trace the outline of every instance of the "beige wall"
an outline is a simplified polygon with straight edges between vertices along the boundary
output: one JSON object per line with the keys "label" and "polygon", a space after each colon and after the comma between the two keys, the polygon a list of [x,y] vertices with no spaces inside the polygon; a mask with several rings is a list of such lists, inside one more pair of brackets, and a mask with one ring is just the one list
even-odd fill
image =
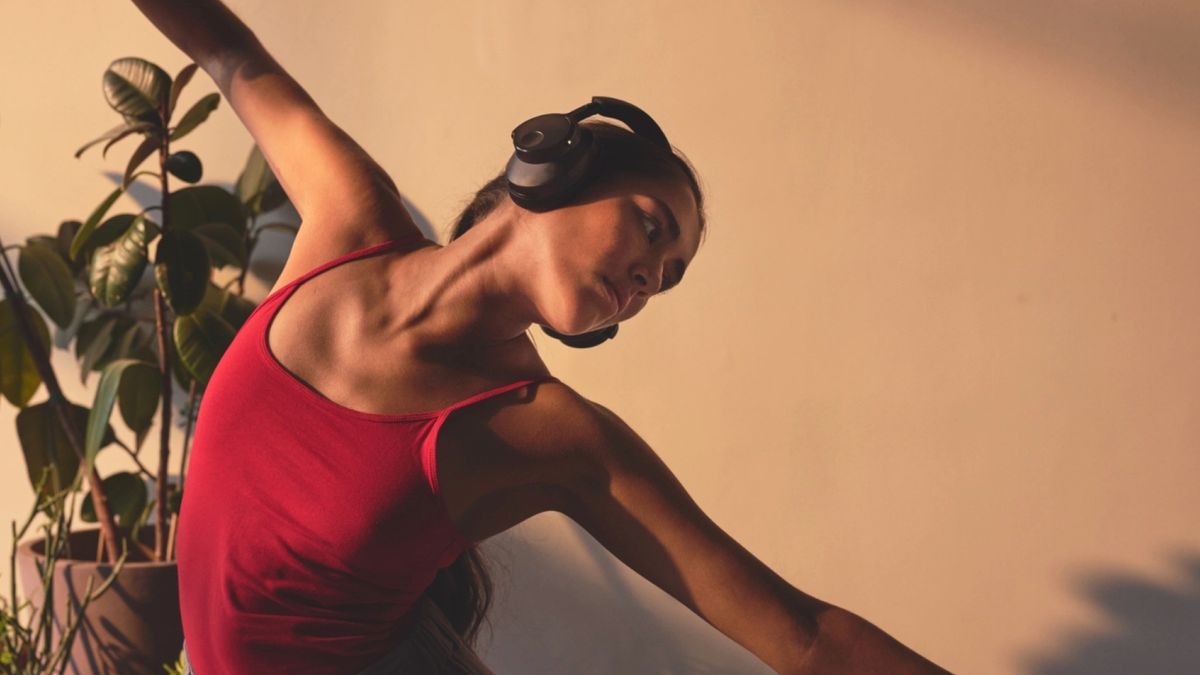
{"label": "beige wall", "polygon": [[[648,109],[699,168],[711,202],[711,232],[683,286],[623,328],[618,341],[579,353],[539,340],[555,374],[625,417],[660,453],[712,518],[797,587],[862,614],[940,664],[963,673],[1181,672],[1200,669],[1200,540],[1200,451],[1200,188],[1199,9],[1182,1],[632,2],[273,3],[243,0],[231,4],[330,114],[380,161],[440,234],[472,189],[503,165],[513,125],[536,113],[570,109],[596,93],[626,98]],[[71,152],[116,122],[100,93],[100,74],[113,58],[138,54],[175,72],[186,60],[127,3],[7,3],[0,29],[0,234],[8,244],[85,214],[102,198],[122,160]],[[766,673],[763,665],[620,564],[568,520],[548,513],[488,542],[486,549],[504,564],[494,640],[484,653],[500,673]],[[251,141],[226,104],[185,143],[206,161],[206,180],[233,181]],[[12,426],[13,409],[4,403],[0,419],[0,517],[17,519],[31,497]],[[199,75],[184,100],[216,89]],[[60,352],[59,371],[75,375],[70,358]],[[100,468],[123,466],[114,452]]]}

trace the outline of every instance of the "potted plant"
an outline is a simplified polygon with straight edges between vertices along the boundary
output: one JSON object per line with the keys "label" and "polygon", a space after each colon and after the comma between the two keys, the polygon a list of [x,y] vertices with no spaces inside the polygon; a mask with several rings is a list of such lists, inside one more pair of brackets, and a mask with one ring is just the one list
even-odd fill
{"label": "potted plant", "polygon": [[[70,531],[61,587],[74,594],[83,579],[127,549],[129,557],[115,586],[120,590],[87,608],[70,655],[75,672],[159,672],[165,660],[174,660],[182,642],[174,552],[174,537],[195,413],[211,372],[254,304],[243,296],[249,259],[264,230],[297,230],[293,224],[259,222],[260,216],[285,204],[287,199],[256,146],[233,188],[198,184],[204,171],[195,153],[171,147],[205,120],[219,104],[219,93],[206,94],[172,124],[179,95],[198,67],[191,63],[172,78],[156,64],[129,56],[112,62],[102,77],[106,100],[124,121],[79,149],[75,156],[104,141],[103,153],[125,137],[141,136],[115,187],[84,221],[63,221],[55,235],[36,235],[11,248],[19,251],[16,271],[6,255],[0,257],[0,277],[6,294],[0,310],[0,393],[18,408],[17,429],[31,481],[45,469],[52,490],[79,491],[86,479],[89,492],[80,507],[81,520],[99,523],[99,529]],[[54,323],[57,343],[74,349],[84,384],[94,370],[101,372],[90,409],[67,401],[49,364],[50,330],[35,305]],[[156,179],[158,202],[136,212],[108,213],[143,175]],[[98,452],[114,445],[131,457],[138,470],[118,472],[101,479],[94,465]],[[184,431],[181,470],[176,483],[168,479],[172,420],[181,418]],[[43,563],[45,538],[18,546],[20,568],[31,571]],[[157,412],[159,423],[157,466],[153,472],[140,458]],[[124,443],[110,424],[115,407],[133,439]],[[29,595],[39,591],[37,574],[23,573]],[[157,171],[139,168],[150,157],[157,157]],[[30,404],[44,383],[48,399]],[[188,185],[172,191],[170,176]]]}
{"label": "potted plant", "polygon": [[[54,606],[55,584],[55,570],[69,547],[67,538],[74,509],[74,492],[68,490],[52,491],[47,489],[52,469],[46,466],[37,484],[35,506],[19,530],[16,521],[12,521],[13,549],[9,558],[9,595],[7,601],[0,596],[0,672],[9,675],[40,675],[65,672],[68,664],[68,655],[80,624],[79,617],[96,600],[105,594],[126,560],[124,553],[116,564],[100,571],[104,578],[93,588],[95,576],[86,580],[78,605],[68,606],[62,614],[65,626],[54,635],[52,613],[47,609]],[[42,525],[41,552],[44,563],[36,570],[44,591],[24,603],[18,598],[15,583],[17,550],[16,543],[28,531],[39,514],[45,515],[46,522]],[[70,505],[64,503],[72,496]]]}

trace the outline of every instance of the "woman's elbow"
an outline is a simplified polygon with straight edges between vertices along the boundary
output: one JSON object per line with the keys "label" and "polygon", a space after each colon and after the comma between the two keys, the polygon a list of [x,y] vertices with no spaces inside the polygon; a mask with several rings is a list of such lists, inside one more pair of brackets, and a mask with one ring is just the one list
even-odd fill
{"label": "woman's elbow", "polygon": [[815,615],[815,634],[793,666],[781,671],[781,675],[813,675],[833,673],[887,673],[895,675],[941,675],[950,673],[909,648],[864,618],[840,607],[830,605]]}

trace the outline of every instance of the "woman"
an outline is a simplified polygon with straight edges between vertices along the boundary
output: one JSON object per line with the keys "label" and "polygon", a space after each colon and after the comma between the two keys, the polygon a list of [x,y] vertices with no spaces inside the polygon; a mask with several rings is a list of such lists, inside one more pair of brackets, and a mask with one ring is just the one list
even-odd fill
{"label": "woman", "polygon": [[[945,673],[859,616],[805,594],[773,572],[706,517],[650,447],[616,415],[551,376],[525,332],[534,323],[570,343],[604,340],[654,296],[678,284],[699,248],[704,228],[703,200],[694,176],[649,119],[609,101],[638,132],[588,121],[596,153],[586,180],[556,198],[522,188],[520,161],[480,190],[445,247],[424,238],[403,206],[394,184],[358,145],[329,120],[236,16],[216,0],[134,0],[163,33],[210,74],[254,138],[304,221],[276,286],[245,324],[213,375],[200,410],[178,535],[181,608],[190,666],[198,673],[488,673],[469,646],[487,607],[489,587],[475,544],[538,513],[553,509],[572,518],[617,557],[781,673],[858,672]],[[513,135],[534,164],[541,132]]]}

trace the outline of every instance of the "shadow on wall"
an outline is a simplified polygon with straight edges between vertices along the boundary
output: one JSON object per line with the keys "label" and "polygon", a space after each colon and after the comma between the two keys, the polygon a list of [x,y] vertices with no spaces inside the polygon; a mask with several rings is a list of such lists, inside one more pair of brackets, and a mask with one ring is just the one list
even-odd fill
{"label": "shadow on wall", "polygon": [[[488,541],[484,550],[495,584],[495,603],[489,617],[492,631],[482,630],[477,651],[497,673],[571,673],[588,674],[637,673],[641,675],[773,675],[773,671],[755,657],[646,581],[645,590],[628,584],[632,572],[610,554],[584,530],[559,514],[542,514]],[[568,545],[569,553],[558,553],[555,549],[574,540],[580,545]],[[661,594],[662,602],[653,602],[655,594]]]}
{"label": "shadow on wall", "polygon": [[1172,556],[1173,567],[1181,571],[1182,581],[1177,584],[1158,584],[1116,571],[1099,571],[1080,574],[1072,583],[1082,595],[1104,611],[1108,630],[1069,631],[1054,654],[1030,654],[1019,656],[1020,671],[1037,675],[1144,675],[1200,673],[1200,551],[1178,553]]}
{"label": "shadow on wall", "polygon": [[1084,0],[1060,0],[1052,3],[1041,0],[960,0],[952,3],[919,0],[889,5],[863,1],[900,19],[919,18],[979,32],[983,36],[1032,53],[1051,65],[1063,64],[1087,76],[1121,85],[1137,96],[1194,119],[1200,115],[1200,39],[1200,4],[1189,2],[1092,2]]}
{"label": "shadow on wall", "polygon": [[[269,289],[279,275],[289,255],[294,237],[289,233],[267,231],[262,234],[249,263],[249,275],[258,279]],[[161,194],[159,186],[139,180],[133,182],[126,194],[143,209],[159,203]],[[280,222],[296,225],[301,224],[301,218],[290,201],[274,211],[263,213],[259,218],[259,222]],[[404,205],[426,238],[438,241],[438,235],[426,215],[409,200],[401,196]],[[223,181],[205,181],[204,185],[215,185],[233,193],[235,183]],[[106,170],[105,175],[115,186],[123,180],[123,174]]]}

